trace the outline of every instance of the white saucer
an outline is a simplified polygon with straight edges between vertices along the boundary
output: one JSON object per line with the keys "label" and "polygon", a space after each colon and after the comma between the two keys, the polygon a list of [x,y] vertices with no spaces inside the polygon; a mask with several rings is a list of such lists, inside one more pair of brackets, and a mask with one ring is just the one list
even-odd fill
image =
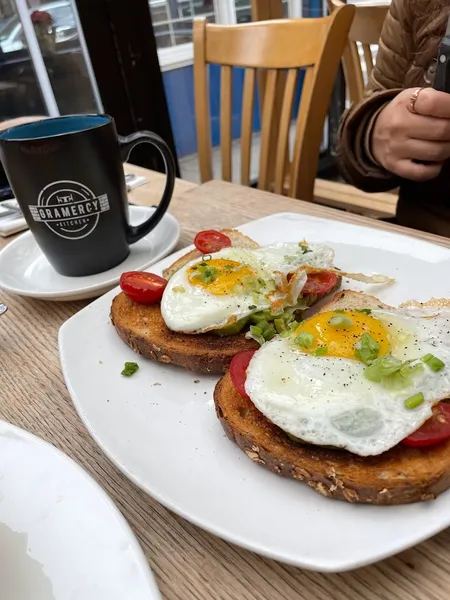
{"label": "white saucer", "polygon": [[4,421],[0,421],[0,471],[1,475],[0,512],[0,596],[2,600],[162,600],[145,557],[127,522],[102,488],[78,465],[50,444]]}
{"label": "white saucer", "polygon": [[[126,260],[112,269],[98,274],[82,277],[68,277],[58,274],[52,267],[38,246],[33,235],[28,231],[6,246],[0,253],[0,288],[10,293],[42,299],[57,301],[79,300],[99,296],[111,289],[119,282],[120,275],[125,271],[142,270],[160,260],[172,251],[179,239],[180,229],[178,222],[172,215],[166,213],[155,229],[138,242],[132,245],[130,253]],[[136,225],[144,221],[156,209],[149,207],[129,206],[131,225]]]}

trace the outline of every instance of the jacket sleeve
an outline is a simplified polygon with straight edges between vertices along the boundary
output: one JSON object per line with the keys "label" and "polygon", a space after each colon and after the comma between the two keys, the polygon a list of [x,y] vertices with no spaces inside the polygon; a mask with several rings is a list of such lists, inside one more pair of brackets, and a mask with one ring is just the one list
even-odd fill
{"label": "jacket sleeve", "polygon": [[370,150],[370,137],[376,118],[381,110],[403,89],[405,75],[411,63],[411,30],[408,17],[409,8],[406,0],[393,0],[383,26],[376,63],[366,90],[364,99],[345,112],[340,123],[337,142],[338,158],[343,176],[351,184],[367,192],[378,192],[390,190],[398,186],[399,179],[379,165],[372,156]]}

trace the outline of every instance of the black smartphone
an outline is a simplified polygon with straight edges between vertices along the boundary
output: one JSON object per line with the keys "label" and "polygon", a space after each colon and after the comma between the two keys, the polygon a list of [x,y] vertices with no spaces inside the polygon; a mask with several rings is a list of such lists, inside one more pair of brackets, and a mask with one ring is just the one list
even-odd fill
{"label": "black smartphone", "polygon": [[437,60],[437,64],[433,86],[434,90],[450,93],[450,16],[447,23],[446,33],[440,43]]}

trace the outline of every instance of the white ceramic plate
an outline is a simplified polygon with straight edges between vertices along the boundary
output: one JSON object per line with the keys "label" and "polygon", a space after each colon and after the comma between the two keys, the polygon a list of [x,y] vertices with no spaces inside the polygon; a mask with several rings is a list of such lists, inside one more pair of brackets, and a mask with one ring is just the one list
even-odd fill
{"label": "white ceramic plate", "polygon": [[[179,223],[167,212],[155,229],[139,241],[130,246],[130,254],[124,262],[105,272],[85,277],[66,277],[59,274],[54,270],[39,248],[32,233],[27,231],[5,247],[0,253],[0,288],[10,293],[42,299],[57,301],[79,300],[99,296],[118,284],[122,272],[132,270],[142,270],[161,259],[173,250],[178,241],[180,233]],[[136,225],[144,221],[153,212],[155,208],[129,206],[131,225]]]}
{"label": "white ceramic plate", "polygon": [[[259,553],[306,568],[325,571],[343,571],[379,560],[417,543],[450,525],[449,494],[444,494],[434,502],[397,507],[375,507],[350,504],[322,497],[297,481],[282,479],[250,461],[225,435],[215,415],[212,394],[217,377],[199,375],[139,358],[120,340],[109,321],[109,312],[114,290],[78,313],[62,326],[59,339],[62,364],[67,385],[76,407],[89,432],[112,460],[132,480],[167,507],[218,536]],[[285,212],[242,226],[240,230],[262,244],[303,239],[330,244],[336,250],[336,265],[351,272],[380,273],[396,277],[397,283],[391,286],[370,286],[344,282],[345,287],[365,290],[394,305],[411,298],[423,300],[436,296],[450,296],[448,273],[450,268],[450,250],[389,232]],[[130,379],[120,376],[125,361],[137,361],[142,368]],[[182,253],[177,253],[151,269],[158,273]]]}
{"label": "white ceramic plate", "polygon": [[28,433],[0,420],[0,598],[6,600],[160,600],[160,596],[144,555],[125,520],[107,495],[83,469],[51,445]]}

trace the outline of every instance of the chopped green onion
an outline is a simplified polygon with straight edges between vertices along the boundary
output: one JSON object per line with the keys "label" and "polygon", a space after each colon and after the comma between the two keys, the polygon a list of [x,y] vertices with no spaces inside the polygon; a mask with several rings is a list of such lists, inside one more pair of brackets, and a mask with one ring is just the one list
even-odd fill
{"label": "chopped green onion", "polygon": [[205,283],[211,283],[215,281],[218,275],[218,269],[215,267],[206,267],[203,272],[202,275],[202,281]]}
{"label": "chopped green onion", "polygon": [[309,252],[312,252],[306,244],[302,243],[299,244],[299,245],[303,254],[305,254]]}
{"label": "chopped green onion", "polygon": [[294,307],[289,307],[284,310],[279,316],[279,318],[283,319],[285,322],[287,324],[294,320],[296,311],[300,309],[296,306]]}
{"label": "chopped green onion", "polygon": [[263,330],[263,336],[265,340],[266,341],[270,341],[276,334],[275,328],[271,325],[268,326],[268,327]]}
{"label": "chopped green onion", "polygon": [[287,328],[285,321],[281,318],[276,318],[278,319],[274,319],[274,324],[276,332],[279,334],[286,330]]}
{"label": "chopped green onion", "polygon": [[373,362],[378,356],[380,348],[379,344],[376,341],[369,333],[364,333],[358,342],[356,342],[354,354],[360,361],[367,365]]}
{"label": "chopped green onion", "polygon": [[385,388],[393,390],[402,390],[412,386],[412,376],[423,371],[423,366],[421,363],[410,361],[403,362],[389,355],[374,360],[364,371],[364,376],[369,380],[373,382],[380,383]]}
{"label": "chopped green onion", "polygon": [[400,371],[404,376],[407,376],[416,373],[423,372],[424,368],[422,363],[418,362],[413,363],[410,361],[406,361],[401,368]]}
{"label": "chopped green onion", "polygon": [[288,337],[293,334],[300,324],[300,323],[295,320],[293,322],[289,323],[289,324],[286,330],[280,335],[285,338]]}
{"label": "chopped green onion", "polygon": [[438,358],[431,354],[426,354],[422,359],[422,360],[432,371],[437,372],[444,368],[445,367],[445,363]]}
{"label": "chopped green onion", "polygon": [[257,306],[255,305],[252,305],[248,306],[249,311],[250,310],[253,310],[257,308]]}
{"label": "chopped green onion", "polygon": [[362,313],[366,315],[370,315],[372,313],[371,309],[356,309],[356,312]]}
{"label": "chopped green onion", "polygon": [[423,371],[424,367],[422,363],[411,364],[410,361],[406,361],[398,371],[382,379],[381,384],[385,388],[393,390],[404,390],[412,385],[412,376],[415,374]]}
{"label": "chopped green onion", "polygon": [[251,325],[250,328],[250,332],[254,335],[258,336],[262,335],[262,328],[254,325]]}
{"label": "chopped green onion", "polygon": [[335,314],[329,319],[328,324],[335,329],[339,329],[346,330],[351,328],[353,324],[352,320],[345,315]]}
{"label": "chopped green onion", "polygon": [[265,340],[263,336],[263,329],[257,326],[251,325],[249,331],[249,337],[253,339],[259,343],[260,345],[264,344]]}
{"label": "chopped green onion", "polygon": [[270,326],[268,321],[264,319],[262,319],[258,321],[257,326],[263,331],[269,327]]}
{"label": "chopped green onion", "polygon": [[335,312],[333,313],[340,314],[344,314],[345,311],[342,309],[337,309],[333,311]]}
{"label": "chopped green onion", "polygon": [[264,311],[260,311],[251,315],[251,320],[255,323],[253,324],[257,324],[261,321],[266,321],[270,320],[271,316],[270,312],[265,310]]}
{"label": "chopped green onion", "polygon": [[404,402],[405,407],[409,409],[414,409],[421,405],[424,401],[424,396],[422,392],[420,392],[406,399]]}
{"label": "chopped green onion", "polygon": [[364,372],[364,376],[370,381],[378,383],[381,383],[383,379],[399,371],[404,363],[388,354],[387,356],[383,356],[373,361],[370,366],[367,367]]}
{"label": "chopped green onion", "polygon": [[283,260],[284,260],[285,263],[290,265],[291,264],[295,261],[295,256],[293,256],[285,255]]}
{"label": "chopped green onion", "polygon": [[295,338],[294,343],[299,346],[305,348],[311,348],[314,340],[314,336],[310,333],[305,331],[303,331]]}
{"label": "chopped green onion", "polygon": [[232,271],[234,267],[232,266],[234,265],[228,265],[230,264],[226,265],[222,268],[224,268],[224,270],[228,271]]}
{"label": "chopped green onion", "polygon": [[139,366],[137,363],[133,362],[125,362],[124,368],[120,374],[126,377],[130,377],[131,376],[139,370]]}
{"label": "chopped green onion", "polygon": [[314,351],[315,356],[323,356],[327,354],[328,348],[327,346],[318,346],[320,347],[316,348],[315,353]]}

